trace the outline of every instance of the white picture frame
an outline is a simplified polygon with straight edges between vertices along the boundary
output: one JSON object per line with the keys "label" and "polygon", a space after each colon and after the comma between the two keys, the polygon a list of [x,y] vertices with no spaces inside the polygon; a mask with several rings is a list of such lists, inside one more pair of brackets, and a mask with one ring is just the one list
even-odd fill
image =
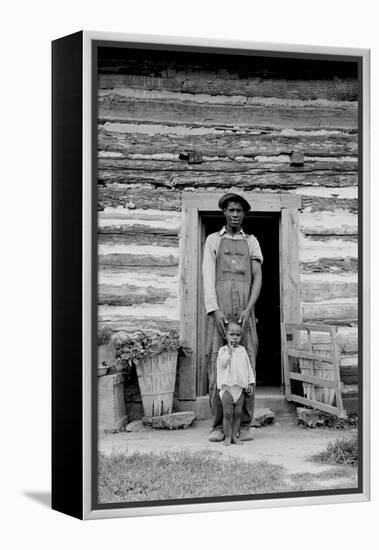
{"label": "white picture frame", "polygon": [[[366,501],[370,498],[369,438],[370,434],[370,345],[369,225],[370,184],[369,179],[369,89],[370,57],[369,50],[350,48],[336,48],[191,38],[136,35],[87,31],[53,42],[53,65],[53,114],[56,113],[53,152],[56,170],[53,174],[53,193],[62,200],[54,202],[53,225],[56,229],[54,244],[56,254],[52,260],[56,269],[55,282],[56,298],[53,308],[53,320],[62,313],[69,333],[70,317],[73,313],[81,314],[75,323],[73,361],[68,367],[64,360],[67,346],[71,346],[59,331],[63,327],[57,320],[53,340],[55,359],[53,366],[53,445],[53,508],[84,519],[93,519],[196,512]],[[188,503],[108,503],[96,504],[97,487],[93,477],[96,469],[98,427],[94,415],[97,410],[97,390],[94,360],[96,355],[94,328],[97,324],[96,296],[94,291],[97,287],[97,264],[95,236],[97,230],[96,203],[93,184],[97,178],[97,132],[95,124],[97,113],[97,48],[105,46],[143,48],[148,52],[160,47],[172,51],[208,51],[222,55],[235,55],[241,51],[296,59],[303,56],[308,58],[339,57],[354,60],[359,68],[359,101],[358,163],[359,167],[358,198],[359,220],[358,224],[359,318],[359,402],[360,478],[358,491],[296,496],[271,496],[267,494],[259,498],[209,499]],[[82,127],[81,143],[66,145],[70,130],[66,127],[64,135],[58,122],[68,115],[68,103],[59,102],[57,88],[64,85],[64,74],[74,74],[64,90],[76,105],[72,115],[76,119],[75,128]],[[70,237],[75,240],[76,248],[66,270],[73,275],[65,278],[60,270],[65,259],[59,253],[66,231],[71,231]],[[61,210],[79,198],[81,205],[70,229],[63,219]],[[81,287],[75,294],[82,300],[71,309],[62,297],[65,292],[71,292],[80,279]],[[69,176],[65,158],[74,152],[70,147],[75,148],[76,157],[71,169],[73,178],[71,188],[63,188]],[[64,491],[70,472],[74,472],[75,488],[70,499]],[[63,394],[70,390],[75,405],[69,412]],[[74,423],[79,427],[76,435],[67,436],[67,428]],[[62,473],[68,450],[72,456],[68,468]],[[68,69],[74,55],[78,67]],[[80,103],[75,93],[79,88],[81,92]],[[78,258],[82,269],[78,274]]]}

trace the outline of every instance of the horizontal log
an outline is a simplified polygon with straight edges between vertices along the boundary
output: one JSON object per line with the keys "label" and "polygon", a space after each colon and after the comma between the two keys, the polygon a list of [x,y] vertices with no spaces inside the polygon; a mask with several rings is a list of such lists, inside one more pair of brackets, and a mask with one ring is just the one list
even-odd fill
{"label": "horizontal log", "polygon": [[129,170],[132,171],[155,172],[164,171],[168,173],[195,172],[218,172],[245,173],[252,174],[264,172],[273,172],[306,173],[324,171],[337,172],[356,172],[358,167],[357,160],[353,158],[346,160],[327,159],[315,160],[311,157],[310,159],[305,159],[303,166],[290,166],[291,159],[289,155],[284,155],[284,161],[278,161],[273,157],[261,157],[266,160],[261,162],[257,160],[243,157],[243,160],[230,160],[217,157],[204,159],[201,164],[188,164],[188,162],[179,159],[179,155],[172,155],[168,161],[164,156],[162,159],[152,158],[151,155],[146,155],[147,158],[111,158],[107,157],[98,159],[98,168],[100,172],[105,171],[113,171],[117,172]]}
{"label": "horizontal log", "polygon": [[223,106],[227,105],[232,107],[237,106],[252,107],[250,106],[283,107],[302,108],[306,110],[317,108],[330,108],[336,110],[344,109],[348,112],[357,112],[357,101],[338,101],[315,98],[311,100],[304,100],[296,98],[277,98],[273,96],[267,97],[257,96],[251,97],[241,94],[219,94],[177,92],[165,90],[149,90],[141,88],[135,88],[121,87],[110,89],[98,89],[98,101],[108,104],[117,101],[122,103],[130,101],[145,102],[172,103],[176,102],[194,105],[200,105]]}
{"label": "horizontal log", "polygon": [[[272,97],[294,99],[305,99],[350,100],[358,100],[358,83],[357,79],[304,80],[300,79],[293,80],[266,78],[263,72],[261,77],[242,78],[236,73],[225,74],[223,79],[217,72],[192,71],[188,70],[178,71],[174,70],[167,74],[166,70],[159,71],[160,75],[156,77],[156,68],[149,75],[131,74],[99,73],[98,84],[99,89],[129,88],[133,89],[162,90],[195,94],[228,95],[242,95],[248,97]],[[118,67],[118,70],[127,71],[126,67]],[[101,71],[110,70],[109,66]]]}
{"label": "horizontal log", "polygon": [[101,235],[125,235],[132,234],[136,235],[149,233],[148,234],[170,237],[174,237],[178,235],[178,231],[180,227],[176,228],[165,228],[138,223],[134,223],[129,225],[121,224],[117,224],[117,220],[111,220],[114,221],[114,225],[108,225],[104,227],[98,227],[98,233]]}
{"label": "horizontal log", "polygon": [[116,244],[118,245],[100,245],[98,248],[98,262],[100,265],[121,266],[176,266],[179,264],[179,249],[175,247],[146,246],[136,245]]}
{"label": "horizontal log", "polygon": [[356,130],[358,125],[357,108],[356,102],[305,102],[294,100],[290,104],[287,99],[283,102],[272,102],[268,99],[255,104],[249,103],[244,97],[237,103],[223,99],[223,103],[214,103],[214,96],[208,96],[202,101],[194,95],[188,94],[190,99],[177,97],[181,94],[166,92],[143,92],[139,97],[131,97],[119,95],[113,92],[108,95],[98,97],[98,112],[99,122],[108,121],[183,124],[193,124],[196,120],[196,125],[210,127],[217,125],[258,128],[281,129],[285,128],[304,129],[332,129]]}
{"label": "horizontal log", "polygon": [[144,287],[128,284],[116,285],[104,284],[100,284],[98,288],[98,304],[101,305],[106,304],[116,306],[125,306],[141,304],[164,304],[167,299],[177,299],[177,292],[169,288],[156,288],[152,286]]}
{"label": "horizontal log", "polygon": [[355,275],[342,276],[337,274],[314,274],[308,275],[304,274],[301,278],[301,300],[308,302],[315,302],[338,298],[347,298],[356,297],[358,294],[358,287],[357,276]]}
{"label": "horizontal log", "polygon": [[158,189],[148,184],[140,186],[131,186],[115,183],[104,186],[98,186],[98,205],[102,210],[107,207],[126,206],[131,203],[137,209],[156,209],[172,211],[181,211],[181,191],[173,189],[168,189],[161,187]]}
{"label": "horizontal log", "polygon": [[[153,208],[162,210],[177,211],[181,210],[181,191],[174,189],[167,189],[163,187],[157,188],[148,184],[140,186],[127,185],[123,184],[114,183],[112,184],[98,186],[98,203],[101,209],[113,206],[126,206],[130,204],[138,209],[149,209]],[[345,198],[310,196],[304,194],[302,197],[302,209],[308,208],[310,212],[329,211],[333,211],[337,209],[342,209],[352,213],[357,213],[358,207],[358,199],[354,198]],[[300,189],[305,193],[312,188],[307,188],[297,188],[296,191]],[[220,194],[225,190],[221,189]]]}
{"label": "horizontal log", "polygon": [[109,306],[105,305],[98,308],[99,319],[104,320],[117,317],[127,318],[132,317],[160,318],[162,317],[173,320],[179,320],[179,302],[176,300],[171,303],[163,306],[159,304],[144,304],[129,306]]}
{"label": "horizontal log", "polygon": [[181,214],[154,208],[147,210],[142,210],[134,207],[122,208],[119,207],[115,208],[107,208],[107,210],[98,215],[99,220],[99,224],[103,227],[116,224],[125,225],[136,223],[142,223],[146,225],[153,225],[164,228],[178,228],[181,221]]}
{"label": "horizontal log", "polygon": [[[119,153],[123,155],[134,154],[177,154],[186,150],[200,150],[203,156],[213,156],[226,157],[232,159],[239,156],[248,156],[253,157],[259,155],[274,156],[282,154],[290,154],[295,151],[302,151],[306,156],[326,157],[356,156],[358,152],[357,134],[341,133],[333,134],[325,132],[318,135],[293,132],[289,133],[251,134],[244,132],[234,132],[223,130],[218,130],[200,135],[191,133],[191,128],[182,127],[179,134],[179,128],[175,128],[176,134],[171,133],[172,127],[161,127],[161,131],[168,134],[156,133],[149,126],[144,133],[127,133],[108,130],[110,124],[106,124],[98,129],[98,151]],[[136,125],[130,130],[141,131],[142,125]]]}
{"label": "horizontal log", "polygon": [[358,259],[350,257],[340,258],[325,258],[321,257],[316,261],[304,261],[300,263],[300,267],[301,273],[333,273],[337,274],[346,273],[357,273],[358,269]]}
{"label": "horizontal log", "polygon": [[153,280],[154,277],[159,278],[173,278],[178,276],[178,265],[168,266],[148,266],[148,269],[144,270],[139,266],[125,266],[99,265],[98,271],[100,283],[104,281],[115,281],[121,283],[126,280],[131,280],[135,277],[137,277],[139,281],[148,279]]}
{"label": "horizontal log", "polygon": [[98,219],[98,242],[101,244],[130,244],[168,246],[178,246],[179,242],[178,234],[180,229],[181,217],[165,210],[142,210],[133,208],[132,210],[119,208],[115,209],[108,208],[106,212],[99,214]]}
{"label": "horizontal log", "polygon": [[[98,280],[99,284],[119,286],[126,283],[139,286],[152,286],[155,288],[176,288],[178,279],[178,268],[164,268],[160,267],[150,268],[143,270],[139,268],[128,267],[124,268],[120,267],[119,268],[103,266],[98,271]],[[167,271],[167,269],[171,269],[171,271]]]}
{"label": "horizontal log", "polygon": [[282,166],[277,170],[253,170],[245,173],[237,172],[227,172],[186,170],[170,171],[164,170],[147,172],[143,170],[110,170],[98,169],[98,179],[100,185],[116,183],[121,184],[148,184],[159,187],[190,189],[217,187],[221,188],[240,187],[246,190],[265,188],[289,189],[301,186],[348,187],[356,186],[358,182],[358,175],[356,171],[348,172],[340,170],[341,166],[336,170],[328,170],[308,171],[291,168],[286,169]]}
{"label": "horizontal log", "polygon": [[308,210],[300,214],[299,221],[301,231],[306,235],[335,236],[339,235],[342,236],[358,236],[358,215],[350,213],[340,209],[333,211],[315,211],[309,212]]}
{"label": "horizontal log", "polygon": [[144,229],[140,231],[134,231],[135,226],[122,228],[117,228],[117,231],[112,232],[112,228],[107,228],[107,232],[99,232],[98,237],[98,243],[102,245],[134,244],[139,245],[154,245],[166,247],[170,247],[179,246],[179,238],[178,234],[171,235],[157,232],[147,231]]}
{"label": "horizontal log", "polygon": [[140,304],[142,305],[124,306],[99,305],[98,310],[98,320],[99,326],[110,326],[114,331],[123,330],[133,331],[147,329],[170,330],[179,328],[179,314],[178,303],[173,307],[160,304]]}
{"label": "horizontal log", "polygon": [[98,246],[98,253],[103,256],[108,255],[120,254],[141,255],[152,255],[155,257],[164,257],[171,256],[178,259],[179,254],[179,250],[177,247],[173,247],[169,248],[152,245],[152,246],[147,245],[142,246],[136,245],[119,245],[105,246]]}
{"label": "horizontal log", "polygon": [[351,199],[358,200],[358,188],[355,184],[355,186],[348,187],[346,186],[338,188],[325,187],[321,186],[308,186],[295,188],[291,192],[303,196],[303,198],[313,198],[315,199],[320,198],[324,198]]}
{"label": "horizontal log", "polygon": [[163,257],[159,257],[152,255],[139,255],[122,253],[99,255],[99,264],[105,266],[138,266],[142,267],[159,266],[165,267],[170,266],[177,266],[179,263],[178,258],[170,255]]}
{"label": "horizontal log", "polygon": [[332,239],[336,239],[340,240],[341,243],[354,243],[357,248],[358,244],[358,235],[338,235],[328,234],[324,235],[320,234],[314,234],[316,235],[309,234],[311,235],[306,235],[306,236],[310,241],[327,243]]}
{"label": "horizontal log", "polygon": [[301,262],[308,262],[313,261],[317,263],[322,258],[328,258],[335,259],[339,258],[344,260],[350,258],[358,258],[358,247],[357,242],[347,241],[340,237],[327,237],[323,240],[319,240],[318,237],[312,238],[300,234],[299,245],[299,257]]}
{"label": "horizontal log", "polygon": [[122,305],[128,305],[148,303],[165,303],[168,299],[173,300],[177,300],[178,296],[178,268],[176,268],[174,273],[156,272],[157,268],[153,269],[149,267],[145,270],[140,268],[136,271],[129,267],[124,268],[117,271],[103,267],[99,272],[98,280],[99,284],[98,291],[99,304]]}
{"label": "horizontal log", "polygon": [[129,332],[134,332],[137,330],[156,331],[167,332],[171,330],[175,330],[179,331],[179,320],[173,320],[162,317],[148,318],[150,317],[117,317],[107,316],[107,318],[99,318],[98,329],[109,328],[114,332],[122,331]]}
{"label": "horizontal log", "polygon": [[346,301],[341,301],[344,299],[336,299],[322,302],[313,303],[307,302],[302,302],[301,307],[302,313],[302,317],[305,322],[312,322],[319,321],[325,323],[329,323],[332,321],[355,321],[358,317],[358,305],[356,299],[346,299]]}
{"label": "horizontal log", "polygon": [[328,318],[318,319],[311,319],[311,322],[314,322],[322,324],[332,324],[337,328],[341,326],[345,326],[356,327],[358,323],[358,319],[356,318],[335,318],[335,319],[327,317]]}
{"label": "horizontal log", "polygon": [[306,210],[311,213],[316,212],[327,211],[344,210],[349,213],[356,214],[358,213],[358,198],[347,198],[325,197],[310,196],[302,195],[302,210],[308,209]]}
{"label": "horizontal log", "polygon": [[278,130],[267,128],[252,128],[218,124],[210,126],[202,126],[193,121],[189,124],[177,124],[166,122],[145,122],[103,121],[99,120],[97,126],[98,130],[102,129],[108,132],[115,132],[123,134],[145,134],[152,137],[169,136],[187,137],[216,135],[218,136],[229,135],[262,136],[266,135],[273,136],[278,135],[291,137],[295,139],[302,136],[307,137],[318,136],[328,140],[328,137],[335,138],[342,135],[346,136],[350,134],[357,138],[358,133],[358,129],[347,130],[345,129],[326,129],[314,128],[296,129],[289,127]]}

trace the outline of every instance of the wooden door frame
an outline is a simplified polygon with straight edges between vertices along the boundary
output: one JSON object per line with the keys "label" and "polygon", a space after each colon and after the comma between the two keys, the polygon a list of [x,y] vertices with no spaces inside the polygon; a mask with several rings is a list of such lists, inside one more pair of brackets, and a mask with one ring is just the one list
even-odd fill
{"label": "wooden door frame", "polygon": [[[183,400],[192,400],[197,398],[197,368],[198,356],[197,343],[198,299],[198,281],[201,274],[201,266],[202,258],[200,258],[201,228],[200,218],[202,213],[213,211],[219,212],[218,202],[220,193],[206,193],[182,192],[182,219],[180,239],[179,291],[180,301],[180,337],[192,348],[192,354],[187,357],[180,357],[179,364],[179,398]],[[253,212],[280,213],[279,229],[280,279],[280,321],[296,323],[301,322],[300,307],[299,233],[299,210],[301,206],[301,196],[291,194],[243,192],[243,196],[253,205]],[[241,190],[231,190],[241,194]]]}

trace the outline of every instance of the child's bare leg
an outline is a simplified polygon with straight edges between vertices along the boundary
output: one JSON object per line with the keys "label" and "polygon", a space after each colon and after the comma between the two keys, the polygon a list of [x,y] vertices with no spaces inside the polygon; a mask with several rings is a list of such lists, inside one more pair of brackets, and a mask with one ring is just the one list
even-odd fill
{"label": "child's bare leg", "polygon": [[233,409],[233,414],[232,437],[232,443],[239,445],[243,444],[242,443],[238,435],[237,435],[240,429],[240,424],[243,404],[244,402],[244,395],[242,392],[239,398],[234,404]]}
{"label": "child's bare leg", "polygon": [[225,438],[223,445],[231,445],[232,435],[233,410],[233,399],[231,395],[230,395],[228,391],[224,391],[222,396],[223,416],[223,429]]}

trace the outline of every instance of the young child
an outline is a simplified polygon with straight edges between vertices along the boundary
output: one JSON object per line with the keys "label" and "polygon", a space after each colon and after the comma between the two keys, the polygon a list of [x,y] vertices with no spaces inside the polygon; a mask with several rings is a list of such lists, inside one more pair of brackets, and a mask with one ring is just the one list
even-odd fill
{"label": "young child", "polygon": [[223,427],[225,438],[224,445],[229,445],[233,443],[238,445],[242,444],[238,436],[242,410],[244,399],[244,391],[249,394],[252,392],[255,379],[253,371],[246,350],[243,346],[239,345],[241,340],[241,325],[231,321],[227,326],[227,332],[226,336],[227,344],[219,349],[217,360],[217,386],[222,404],[223,408]]}

